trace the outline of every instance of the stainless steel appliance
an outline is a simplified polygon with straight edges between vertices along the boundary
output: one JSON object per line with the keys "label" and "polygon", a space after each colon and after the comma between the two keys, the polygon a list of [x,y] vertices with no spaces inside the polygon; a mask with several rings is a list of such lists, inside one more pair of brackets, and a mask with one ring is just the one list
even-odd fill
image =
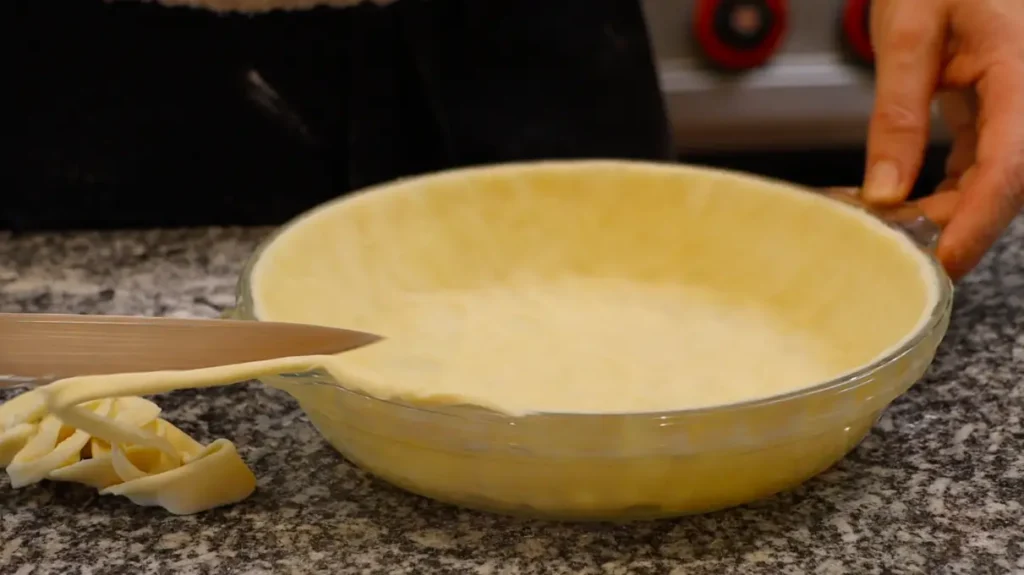
{"label": "stainless steel appliance", "polygon": [[[871,0],[644,0],[645,12],[678,146],[684,151],[785,149],[790,148],[863,147],[873,100],[873,58],[868,33]],[[933,138],[939,144],[947,138],[942,126],[936,121]]]}

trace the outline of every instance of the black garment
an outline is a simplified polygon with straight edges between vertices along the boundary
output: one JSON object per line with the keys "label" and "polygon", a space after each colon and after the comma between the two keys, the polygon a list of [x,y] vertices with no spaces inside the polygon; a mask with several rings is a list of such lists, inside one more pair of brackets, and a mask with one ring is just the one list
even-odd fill
{"label": "black garment", "polygon": [[109,3],[99,0],[15,0],[15,21],[21,45],[12,80],[18,105],[8,111],[15,146],[14,199],[0,204],[0,223],[22,227],[242,223],[275,223],[346,191],[403,176],[455,166],[539,158],[602,157],[671,159],[669,131],[639,0],[400,0],[384,8],[373,5],[252,16],[224,15],[133,1]]}

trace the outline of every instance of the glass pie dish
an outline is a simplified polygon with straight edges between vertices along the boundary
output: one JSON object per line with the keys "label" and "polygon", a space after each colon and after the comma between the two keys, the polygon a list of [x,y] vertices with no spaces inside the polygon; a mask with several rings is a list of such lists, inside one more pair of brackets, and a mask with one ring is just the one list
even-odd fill
{"label": "glass pie dish", "polygon": [[[561,520],[637,520],[706,512],[750,502],[796,486],[835,464],[863,439],[885,408],[924,374],[945,334],[951,313],[952,284],[930,252],[938,230],[910,208],[869,215],[849,196],[825,194],[751,176],[687,166],[608,161],[534,163],[463,169],[396,182],[336,200],[295,219],[267,240],[252,257],[242,275],[234,318],[333,325],[382,333],[373,322],[373,306],[388,305],[383,279],[419,289],[502,279],[503,270],[529,268],[547,273],[618,274],[641,280],[701,281],[751,296],[773,284],[773,270],[792,265],[771,296],[772,304],[814,318],[817,334],[838,348],[852,348],[849,368],[835,378],[791,391],[691,409],[621,413],[548,412],[511,414],[469,405],[428,404],[380,395],[317,372],[266,377],[262,381],[293,396],[321,434],[350,461],[394,485],[437,500],[486,511]],[[347,245],[361,256],[342,265],[334,246]],[[514,240],[489,244],[486,258],[472,250],[494,237]],[[677,242],[701,251],[680,259]],[[487,223],[460,228],[457,218]],[[558,247],[575,243],[583,247],[575,251]]]}

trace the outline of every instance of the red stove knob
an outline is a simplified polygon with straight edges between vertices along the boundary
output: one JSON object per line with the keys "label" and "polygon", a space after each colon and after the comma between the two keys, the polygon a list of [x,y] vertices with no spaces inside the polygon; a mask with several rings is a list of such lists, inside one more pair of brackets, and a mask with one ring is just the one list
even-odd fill
{"label": "red stove knob", "polygon": [[788,0],[698,0],[695,6],[694,23],[696,39],[709,60],[720,67],[733,70],[751,69],[761,66],[771,58],[783,39],[788,21]]}
{"label": "red stove knob", "polygon": [[875,57],[870,37],[871,0],[848,0],[843,11],[842,26],[847,45],[852,55],[865,64],[874,64]]}

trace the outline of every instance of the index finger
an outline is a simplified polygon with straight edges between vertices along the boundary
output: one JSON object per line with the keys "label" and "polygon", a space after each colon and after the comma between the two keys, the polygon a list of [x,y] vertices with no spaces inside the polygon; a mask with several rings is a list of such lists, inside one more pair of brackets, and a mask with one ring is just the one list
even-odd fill
{"label": "index finger", "polygon": [[864,185],[864,198],[871,203],[897,203],[907,198],[920,169],[929,137],[932,100],[938,86],[947,31],[947,3],[943,0],[876,0],[872,5],[872,29],[876,55],[876,96],[868,136],[867,176]]}

